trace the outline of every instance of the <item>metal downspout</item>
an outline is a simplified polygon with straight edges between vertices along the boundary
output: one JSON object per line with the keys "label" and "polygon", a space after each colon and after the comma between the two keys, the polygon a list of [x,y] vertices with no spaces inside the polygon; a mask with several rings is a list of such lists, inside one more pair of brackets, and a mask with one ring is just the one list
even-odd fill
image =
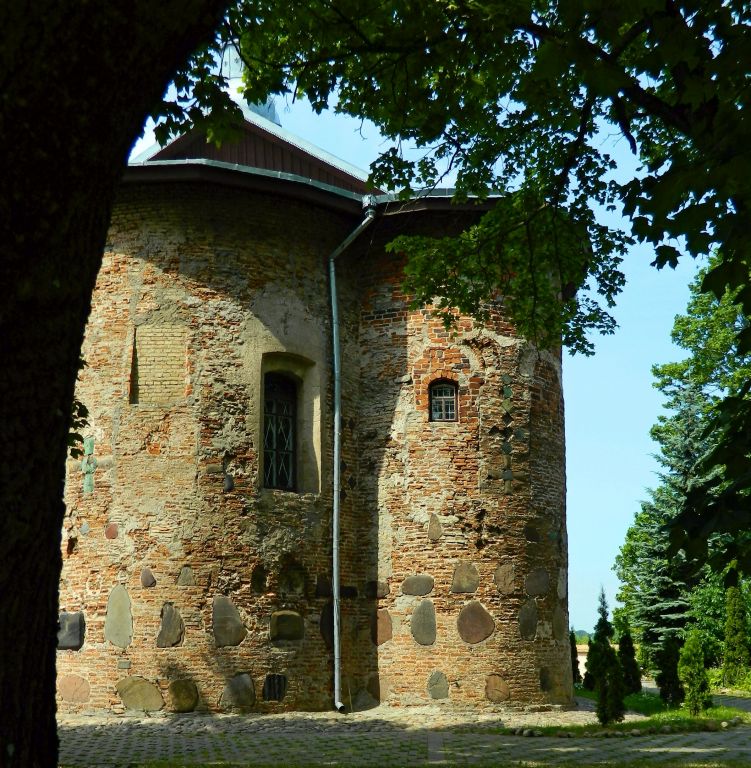
{"label": "metal downspout", "polygon": [[368,196],[363,199],[363,206],[366,210],[365,218],[359,225],[329,256],[329,271],[332,324],[332,334],[334,389],[333,462],[332,556],[333,626],[334,654],[334,706],[337,711],[343,712],[345,708],[341,700],[341,645],[340,622],[340,558],[339,554],[340,522],[340,503],[341,425],[341,359],[338,304],[335,261],[346,249],[373,221],[376,214],[372,198]]}

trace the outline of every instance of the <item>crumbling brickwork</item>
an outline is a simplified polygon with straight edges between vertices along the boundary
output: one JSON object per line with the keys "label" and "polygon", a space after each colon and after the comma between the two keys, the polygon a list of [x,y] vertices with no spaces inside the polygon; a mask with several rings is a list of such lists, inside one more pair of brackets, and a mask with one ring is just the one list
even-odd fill
{"label": "crumbling brickwork", "polygon": [[[332,437],[331,328],[326,257],[358,223],[358,217],[303,200],[215,184],[125,185],[115,210],[84,347],[86,366],[77,393],[91,411],[83,461],[69,461],[60,605],[59,704],[63,709],[261,710],[329,708],[332,701],[331,507]],[[345,705],[381,700],[400,705],[432,702],[483,707],[570,702],[571,686],[567,626],[563,432],[559,355],[536,350],[517,336],[498,303],[484,329],[462,317],[448,330],[425,309],[413,310],[402,290],[402,257],[385,253],[384,244],[398,231],[437,231],[461,225],[461,215],[406,211],[401,217],[383,217],[339,261],[343,371],[342,534],[342,632]],[[271,372],[287,375],[297,389],[296,486],[295,491],[264,489],[264,377]],[[457,420],[433,423],[429,417],[429,386],[439,378],[457,385]]]}

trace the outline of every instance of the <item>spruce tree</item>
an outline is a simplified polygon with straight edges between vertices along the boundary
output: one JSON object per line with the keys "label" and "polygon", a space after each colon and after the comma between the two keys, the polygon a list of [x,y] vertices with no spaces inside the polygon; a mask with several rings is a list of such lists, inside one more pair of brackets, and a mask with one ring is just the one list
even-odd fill
{"label": "spruce tree", "polygon": [[625,712],[623,701],[624,694],[623,675],[616,653],[609,641],[614,633],[613,627],[608,618],[608,608],[603,588],[601,589],[598,607],[598,620],[595,627],[594,636],[589,649],[586,666],[593,682],[597,698],[596,714],[601,724],[622,720]]}
{"label": "spruce tree", "polygon": [[678,637],[673,634],[664,639],[663,644],[656,657],[659,672],[656,676],[656,682],[660,691],[660,696],[668,705],[677,706],[684,698],[684,691],[678,675],[678,662],[681,643]]}
{"label": "spruce tree", "polygon": [[633,693],[639,693],[642,687],[641,682],[641,672],[636,659],[634,644],[630,631],[627,627],[621,634],[618,653],[618,658],[623,672],[624,684],[624,688],[626,695]]}
{"label": "spruce tree", "polygon": [[573,627],[570,631],[570,649],[572,669],[572,678],[575,685],[582,682],[582,678],[578,661],[578,655],[575,632],[574,632]]}
{"label": "spruce tree", "polygon": [[685,702],[691,715],[697,716],[701,710],[712,704],[709,695],[709,683],[704,661],[704,656],[700,634],[695,630],[690,632],[680,653],[678,665],[678,675],[685,691]]}
{"label": "spruce tree", "polygon": [[726,592],[726,613],[723,668],[723,683],[728,686],[734,686],[744,675],[749,665],[749,651],[747,635],[745,606],[741,590],[736,586],[730,586]]}

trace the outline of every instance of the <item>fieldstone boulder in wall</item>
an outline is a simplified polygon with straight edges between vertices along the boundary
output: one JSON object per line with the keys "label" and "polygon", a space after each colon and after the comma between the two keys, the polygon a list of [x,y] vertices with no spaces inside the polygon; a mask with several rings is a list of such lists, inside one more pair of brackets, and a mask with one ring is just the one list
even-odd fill
{"label": "fieldstone boulder in wall", "polygon": [[198,703],[199,698],[197,686],[192,680],[182,679],[178,679],[170,682],[169,687],[169,692],[171,703],[171,709],[175,712],[190,712],[194,711]]}
{"label": "fieldstone boulder in wall", "polygon": [[427,689],[431,698],[439,700],[448,698],[449,692],[449,688],[448,681],[444,673],[440,671],[434,671],[430,676],[427,683]]}
{"label": "fieldstone boulder in wall", "polygon": [[434,578],[428,574],[416,574],[408,577],[403,581],[401,589],[404,595],[423,596],[431,592],[434,586]]}
{"label": "fieldstone boulder in wall", "polygon": [[474,644],[481,642],[490,636],[493,632],[495,628],[495,623],[492,617],[479,601],[474,600],[463,607],[459,614],[457,622],[457,626],[460,637],[467,643]]}
{"label": "fieldstone boulder in wall", "polygon": [[568,637],[568,624],[567,615],[565,610],[560,604],[555,607],[553,614],[552,627],[554,640],[562,641]]}
{"label": "fieldstone boulder in wall", "polygon": [[491,674],[486,677],[485,695],[487,699],[495,703],[503,702],[509,699],[510,695],[510,690],[507,682],[499,674]]}
{"label": "fieldstone boulder in wall", "polygon": [[378,598],[377,599],[386,597],[390,591],[390,587],[387,581],[379,580],[372,580],[365,583],[365,596],[370,599]]}
{"label": "fieldstone boulder in wall", "polygon": [[72,613],[64,612],[59,614],[59,628],[57,636],[57,646],[58,650],[79,650],[83,646],[85,635],[85,620],[83,612],[76,612]]}
{"label": "fieldstone boulder in wall", "polygon": [[559,571],[557,585],[557,594],[560,599],[565,599],[567,595],[567,574],[565,569],[561,568]]}
{"label": "fieldstone boulder in wall", "polygon": [[435,643],[436,637],[436,618],[434,605],[431,599],[424,599],[419,602],[412,613],[410,624],[411,632],[413,637],[418,644],[426,646]]}
{"label": "fieldstone boulder in wall", "polygon": [[150,568],[143,568],[140,575],[140,580],[142,587],[147,588],[153,588],[156,584],[156,580]]}
{"label": "fieldstone boulder in wall", "polygon": [[299,613],[289,610],[282,610],[273,613],[270,622],[270,639],[273,641],[291,641],[302,640],[304,636],[304,622],[302,617]]}
{"label": "fieldstone boulder in wall", "polygon": [[256,699],[254,683],[252,677],[247,673],[241,673],[229,679],[225,687],[220,700],[220,708],[224,710],[237,710],[243,712],[250,710],[255,705]]}
{"label": "fieldstone boulder in wall", "polygon": [[89,701],[90,695],[90,685],[88,681],[77,675],[69,674],[58,679],[58,689],[61,697],[64,701],[74,703],[85,703]]}
{"label": "fieldstone boulder in wall", "polygon": [[455,567],[451,589],[451,593],[474,593],[477,589],[479,585],[479,575],[476,567],[471,562],[460,562]]}
{"label": "fieldstone boulder in wall", "polygon": [[388,698],[389,692],[389,679],[378,674],[373,674],[368,678],[367,691],[376,702],[383,702]]}
{"label": "fieldstone boulder in wall", "polygon": [[212,621],[216,647],[238,646],[248,634],[239,613],[230,598],[222,595],[216,595],[213,600]]}
{"label": "fieldstone boulder in wall", "polygon": [[167,602],[163,606],[161,613],[161,623],[156,643],[157,647],[164,648],[176,646],[182,643],[185,627],[178,608],[171,603]]}
{"label": "fieldstone boulder in wall", "polygon": [[533,596],[542,596],[546,595],[550,587],[550,581],[548,572],[544,569],[540,568],[533,571],[528,574],[525,581],[525,589],[528,595]]}
{"label": "fieldstone boulder in wall", "polygon": [[371,636],[374,643],[379,646],[393,638],[393,628],[391,616],[387,609],[380,609],[372,616],[371,625]]}
{"label": "fieldstone boulder in wall", "polygon": [[509,594],[514,591],[515,569],[514,564],[510,562],[499,564],[494,573],[494,582],[498,590],[502,594]]}
{"label": "fieldstone boulder in wall", "polygon": [[163,708],[164,702],[161,694],[157,686],[141,677],[137,676],[122,678],[116,685],[117,691],[127,709],[142,711],[157,711]]}
{"label": "fieldstone boulder in wall", "polygon": [[105,639],[114,645],[123,649],[128,647],[132,641],[133,629],[131,603],[127,590],[123,585],[115,586],[109,596],[106,614],[104,632]]}
{"label": "fieldstone boulder in wall", "polygon": [[537,630],[538,615],[537,606],[533,598],[522,606],[519,613],[519,626],[522,639],[527,640],[534,640]]}
{"label": "fieldstone boulder in wall", "polygon": [[434,542],[439,540],[443,533],[442,525],[437,515],[431,513],[428,528],[428,539]]}

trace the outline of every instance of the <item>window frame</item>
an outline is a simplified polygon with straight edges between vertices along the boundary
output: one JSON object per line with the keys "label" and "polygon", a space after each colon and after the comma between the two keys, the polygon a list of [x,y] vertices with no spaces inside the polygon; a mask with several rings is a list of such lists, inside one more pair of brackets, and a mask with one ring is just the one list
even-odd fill
{"label": "window frame", "polygon": [[[429,383],[428,390],[428,420],[432,423],[450,423],[459,421],[459,390],[457,382],[450,379],[440,378]],[[453,416],[435,418],[434,411],[434,403],[436,400],[440,403],[452,402],[453,406]],[[451,390],[451,396],[443,394],[437,395],[436,390],[443,387]],[[445,405],[441,410],[445,414]]]}

